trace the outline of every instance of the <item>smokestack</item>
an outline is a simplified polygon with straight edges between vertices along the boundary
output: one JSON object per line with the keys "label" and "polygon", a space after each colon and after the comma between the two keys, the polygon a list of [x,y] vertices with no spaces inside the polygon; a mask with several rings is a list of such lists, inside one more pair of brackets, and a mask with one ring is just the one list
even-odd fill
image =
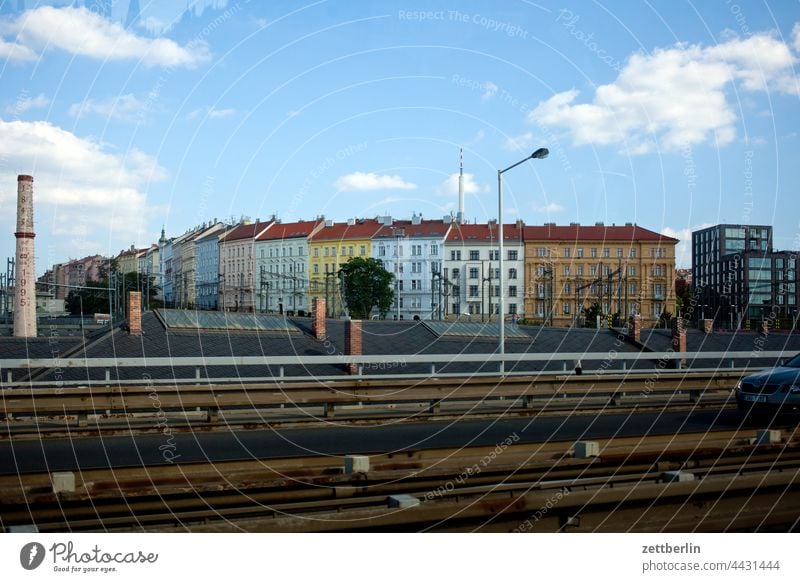
{"label": "smokestack", "polygon": [[37,337],[34,245],[33,206],[32,202],[33,190],[33,177],[28,175],[18,175],[18,186],[16,244],[16,272],[15,295],[14,337]]}
{"label": "smokestack", "polygon": [[462,223],[464,212],[464,198],[463,175],[463,148],[460,148],[460,170],[458,182],[459,202],[457,218],[458,223]]}

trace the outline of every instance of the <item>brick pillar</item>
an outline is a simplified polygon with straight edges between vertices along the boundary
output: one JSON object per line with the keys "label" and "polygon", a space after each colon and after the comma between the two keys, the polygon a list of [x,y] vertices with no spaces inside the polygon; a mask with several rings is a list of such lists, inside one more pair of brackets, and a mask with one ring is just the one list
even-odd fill
{"label": "brick pillar", "polygon": [[[345,336],[344,340],[345,346],[345,355],[350,356],[355,356],[362,355],[362,322],[359,320],[346,320],[345,325]],[[358,365],[354,363],[348,363],[347,366],[348,373],[352,375],[358,373]]]}
{"label": "brick pillar", "polygon": [[703,331],[707,334],[711,334],[713,331],[713,319],[703,319],[702,322],[702,327]]}
{"label": "brick pillar", "polygon": [[141,293],[132,291],[128,293],[128,316],[129,334],[138,336],[142,334],[141,317]]}
{"label": "brick pillar", "polygon": [[[673,351],[678,352],[687,352],[687,339],[683,319],[679,317],[672,319],[672,337],[671,346]],[[687,363],[685,358],[683,358],[674,362],[676,368],[684,368]]]}
{"label": "brick pillar", "polygon": [[312,333],[316,339],[321,340],[326,339],[326,302],[324,298],[314,298],[312,305],[311,316]]}
{"label": "brick pillar", "polygon": [[641,343],[641,328],[642,324],[640,315],[633,315],[629,317],[628,324],[628,330],[627,334],[629,339],[638,343]]}

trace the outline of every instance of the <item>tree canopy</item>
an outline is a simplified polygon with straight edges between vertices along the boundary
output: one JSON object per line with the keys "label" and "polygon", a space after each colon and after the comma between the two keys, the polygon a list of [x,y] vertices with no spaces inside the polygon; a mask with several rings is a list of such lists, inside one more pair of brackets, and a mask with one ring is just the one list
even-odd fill
{"label": "tree canopy", "polygon": [[370,258],[353,257],[339,269],[342,275],[343,299],[352,318],[359,319],[368,319],[372,310],[376,306],[381,316],[385,316],[391,308],[394,297],[392,286],[395,277],[385,269],[381,260]]}

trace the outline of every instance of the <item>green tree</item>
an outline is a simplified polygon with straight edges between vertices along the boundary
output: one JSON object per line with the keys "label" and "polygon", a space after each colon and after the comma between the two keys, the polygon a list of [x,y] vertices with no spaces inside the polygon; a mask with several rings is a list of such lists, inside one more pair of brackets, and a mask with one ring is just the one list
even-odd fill
{"label": "green tree", "polygon": [[[155,298],[159,289],[153,276],[147,277],[137,273],[128,273],[124,275],[112,272],[110,278],[106,273],[100,281],[94,282],[88,282],[85,288],[70,291],[65,301],[65,309],[74,315],[88,315],[96,313],[112,313],[117,306],[125,312],[128,291],[140,291],[143,295],[143,303],[151,308],[156,306]],[[146,302],[145,293],[149,296],[150,302]],[[118,303],[115,294],[120,294]]]}
{"label": "green tree", "polygon": [[377,306],[378,310],[383,318],[390,309],[395,296],[392,288],[394,276],[385,269],[381,260],[369,258],[354,257],[341,267],[340,272],[342,277],[343,297],[351,317],[358,319],[368,319],[373,308]]}
{"label": "green tree", "polygon": [[676,303],[677,313],[682,317],[686,317],[688,309],[690,305],[692,297],[692,289],[690,284],[686,280],[678,279],[675,282]]}
{"label": "green tree", "polygon": [[590,306],[583,309],[583,312],[585,320],[584,326],[591,328],[597,328],[597,316],[602,316],[602,312],[598,303],[594,302]]}

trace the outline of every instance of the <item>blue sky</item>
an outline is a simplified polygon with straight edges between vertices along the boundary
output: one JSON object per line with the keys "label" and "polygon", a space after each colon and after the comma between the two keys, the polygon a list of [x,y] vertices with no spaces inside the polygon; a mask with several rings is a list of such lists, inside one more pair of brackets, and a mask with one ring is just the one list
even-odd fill
{"label": "blue sky", "polygon": [[[773,224],[778,248],[800,248],[798,114],[800,39],[800,5],[796,2],[539,2],[281,2],[211,1],[194,3],[140,0],[140,18],[126,28],[128,0],[112,2],[110,13],[97,8],[98,2],[27,2],[5,1],[0,9],[0,209],[0,258],[14,255],[14,205],[17,173],[34,174],[38,273],[52,263],[93,253],[115,254],[126,246],[154,243],[163,224],[171,235],[213,218],[266,218],[274,213],[286,220],[379,215],[440,217],[455,210],[459,147],[463,147],[467,188],[466,218],[483,221],[496,215],[496,172],[539,147],[549,147],[550,158],[523,165],[504,176],[505,219],[558,223],[633,222],[686,240],[692,229],[721,222]],[[678,264],[689,266],[688,247],[682,246]]]}

